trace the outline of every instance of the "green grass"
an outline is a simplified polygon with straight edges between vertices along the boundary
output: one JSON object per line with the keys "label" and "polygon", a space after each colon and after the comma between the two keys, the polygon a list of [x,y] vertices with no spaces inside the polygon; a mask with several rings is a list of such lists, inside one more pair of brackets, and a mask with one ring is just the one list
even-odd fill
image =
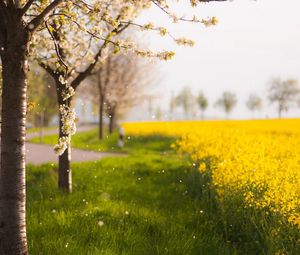
{"label": "green grass", "polygon": [[[40,128],[38,127],[33,127],[31,128],[27,128],[26,133],[30,134],[32,133],[36,133],[40,132]],[[47,127],[44,127],[42,128],[43,132],[57,129],[57,126],[51,126]]]}
{"label": "green grass", "polygon": [[[252,255],[261,254],[266,255],[281,254],[300,255],[300,231],[283,221],[280,217],[250,208],[244,208],[242,196],[228,194],[223,202],[218,201],[209,175],[201,175],[185,156],[177,154],[169,147],[176,139],[171,137],[152,136],[148,137],[128,137],[124,151],[130,152],[127,157],[115,158],[106,158],[101,161],[73,164],[73,194],[67,195],[57,191],[57,166],[49,164],[41,166],[29,166],[27,170],[27,217],[30,254],[66,254],[91,255],[95,254],[112,255],[233,255]],[[99,143],[95,130],[74,135],[73,143],[82,149],[85,144],[96,151],[100,145],[108,150],[117,142],[117,133]],[[50,143],[52,138],[44,139]],[[103,226],[99,226],[99,222],[103,222]]]}
{"label": "green grass", "polygon": [[[182,254],[186,255],[213,254],[237,254],[234,248],[224,241],[221,236],[214,229],[212,214],[208,210],[196,194],[200,193],[188,162],[175,155],[167,157],[155,154],[149,154],[145,158],[141,154],[122,158],[106,158],[101,161],[81,164],[74,164],[73,168],[74,186],[74,193],[70,195],[58,193],[56,186],[57,178],[55,166],[45,165],[37,167],[29,166],[27,173],[28,201],[28,234],[30,254],[82,254],[129,255]],[[103,222],[104,226],[99,226],[99,221]]]}
{"label": "green grass", "polygon": [[[170,145],[177,140],[175,137],[169,137],[157,135],[145,136],[136,136],[138,137],[125,136],[125,145],[123,149],[118,148],[117,144],[118,138],[118,134],[119,133],[115,132],[111,135],[105,135],[101,142],[98,138],[98,129],[94,129],[92,130],[83,132],[79,132],[72,136],[72,147],[86,150],[101,151],[129,152],[149,153],[150,152],[166,152],[170,150]],[[57,143],[58,135],[50,135],[43,137],[43,143],[53,145]],[[30,140],[30,142],[39,143],[40,141],[38,137],[37,137]]]}

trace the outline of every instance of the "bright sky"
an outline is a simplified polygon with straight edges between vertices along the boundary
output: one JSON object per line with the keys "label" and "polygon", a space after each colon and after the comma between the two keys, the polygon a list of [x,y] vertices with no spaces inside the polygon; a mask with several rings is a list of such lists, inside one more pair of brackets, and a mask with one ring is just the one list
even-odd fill
{"label": "bright sky", "polygon": [[[170,39],[158,37],[154,34],[148,37],[149,44],[154,49],[167,49],[176,51],[176,57],[171,61],[160,65],[163,78],[158,85],[164,92],[160,100],[162,107],[167,109],[171,91],[178,92],[183,86],[190,86],[196,94],[200,89],[209,97],[210,105],[206,115],[213,117],[221,117],[225,115],[212,106],[223,90],[230,90],[236,93],[239,101],[238,105],[231,115],[232,118],[248,118],[252,116],[245,106],[245,101],[250,93],[254,92],[264,97],[264,109],[260,117],[276,117],[275,106],[270,106],[266,98],[266,83],[273,77],[292,77],[300,80],[300,0],[260,0],[256,1],[250,0],[236,0],[223,3],[200,4],[197,8],[186,8],[188,0],[183,6],[175,6],[176,13],[183,13],[190,17],[194,13],[199,17],[216,16],[220,22],[216,27],[206,28],[202,25],[185,23],[174,24],[160,11],[154,8],[143,15],[139,22],[146,23],[151,20],[154,24],[166,26],[175,35],[190,38],[196,41],[196,46],[192,48],[178,47]],[[300,108],[295,107],[286,116],[300,116]]]}

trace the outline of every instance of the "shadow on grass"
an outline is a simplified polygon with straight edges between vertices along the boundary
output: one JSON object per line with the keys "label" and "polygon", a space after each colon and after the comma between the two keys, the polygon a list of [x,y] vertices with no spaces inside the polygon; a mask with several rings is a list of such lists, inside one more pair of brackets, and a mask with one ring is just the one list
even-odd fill
{"label": "shadow on grass", "polygon": [[176,137],[172,137],[159,135],[149,135],[147,136],[137,136],[127,137],[127,141],[125,143],[125,150],[129,151],[137,151],[145,153],[152,152],[159,152],[161,153],[166,152],[170,152],[171,150],[171,145],[175,142],[177,138]]}
{"label": "shadow on grass", "polygon": [[189,255],[208,254],[237,254],[234,248],[223,241],[214,230],[212,221],[205,207],[199,199],[190,195],[190,181],[196,182],[191,175],[191,169],[187,162],[174,155],[166,157],[155,154],[148,154],[146,158],[142,154],[130,156],[127,158],[105,159],[101,161],[74,165],[74,193],[70,195],[59,194],[56,189],[56,178],[53,166],[47,165],[38,168],[30,166],[28,172],[28,234],[31,254],[126,254],[130,255],[181,254]]}
{"label": "shadow on grass", "polygon": [[[170,151],[170,145],[176,141],[176,137],[171,137],[159,135],[139,136],[125,136],[125,148],[118,148],[118,143],[119,135],[117,131],[110,135],[106,134],[102,140],[99,140],[98,136],[98,132],[97,128],[92,130],[83,132],[76,133],[72,138],[72,147],[81,149],[86,150],[101,151],[118,152],[126,152],[130,153],[143,152],[143,153],[156,152],[162,153]],[[53,145],[57,143],[57,135],[51,135],[43,137],[43,143]],[[30,142],[39,143],[40,141],[38,137],[37,137],[30,140]]]}
{"label": "shadow on grass", "polygon": [[[210,254],[274,254],[278,251],[283,251],[287,254],[299,254],[299,230],[289,228],[279,224],[279,219],[274,215],[267,216],[255,209],[243,207],[242,195],[228,195],[225,202],[221,203],[216,200],[216,194],[209,175],[200,175],[196,166],[192,167],[184,157],[173,153],[162,155],[148,151],[148,153],[135,153],[126,158],[106,158],[99,162],[92,162],[81,164],[74,164],[74,192],[71,196],[62,194],[57,191],[56,165],[45,165],[38,167],[29,166],[27,175],[28,199],[28,207],[27,211],[29,243],[31,254],[126,254],[130,255],[181,254],[187,255]],[[141,148],[143,143],[147,147],[158,143],[138,138],[132,145]],[[153,150],[159,152],[170,145],[153,145]],[[274,235],[274,230],[281,228],[279,232]],[[209,162],[210,158],[204,161]]]}

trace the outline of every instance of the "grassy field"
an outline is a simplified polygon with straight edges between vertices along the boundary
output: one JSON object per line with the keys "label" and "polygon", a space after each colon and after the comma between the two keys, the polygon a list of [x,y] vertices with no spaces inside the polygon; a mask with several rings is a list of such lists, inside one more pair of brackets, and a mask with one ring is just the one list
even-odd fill
{"label": "grassy field", "polygon": [[[92,130],[83,132],[79,132],[72,136],[72,147],[81,149],[85,150],[102,151],[129,152],[146,153],[154,151],[159,152],[166,151],[170,151],[170,145],[176,141],[176,137],[159,135],[135,136],[125,136],[125,147],[121,149],[117,146],[118,137],[118,133],[116,132],[111,135],[105,135],[104,139],[99,142],[98,135],[98,129],[94,129]],[[57,135],[51,135],[43,137],[43,144],[55,145],[57,143],[58,137]],[[30,142],[39,143],[39,137],[36,137],[32,139],[31,138]]]}
{"label": "grassy field", "polygon": [[[96,150],[123,151],[128,153],[128,157],[116,158],[107,158],[101,161],[74,165],[74,194],[65,195],[58,192],[56,186],[56,165],[46,165],[38,167],[28,167],[28,231],[31,254],[145,254],[154,255],[158,254],[209,255],[229,254],[300,255],[300,228],[284,214],[279,211],[280,206],[271,200],[270,205],[262,207],[259,202],[264,201],[266,192],[270,190],[279,194],[278,198],[285,198],[281,202],[281,208],[288,208],[292,212],[297,212],[298,206],[297,184],[298,178],[295,170],[299,167],[297,143],[300,137],[298,120],[283,121],[245,122],[206,122],[131,124],[126,126],[127,131],[126,146],[121,150],[115,147],[118,137],[116,133],[100,142],[97,138],[97,129],[76,134],[72,142],[73,147]],[[43,139],[47,144],[55,144],[57,136],[48,136]],[[250,197],[257,205],[248,204],[247,195],[251,192],[257,197]],[[186,130],[195,132],[179,138]],[[171,144],[177,143],[177,148],[171,149]],[[256,170],[248,174],[248,167]]]}
{"label": "grassy field", "polygon": [[[31,128],[27,128],[26,133],[30,134],[34,133],[38,133],[40,132],[40,128],[38,127],[33,127]],[[49,127],[43,127],[42,130],[44,132],[53,130],[57,129],[57,126],[51,126]]]}
{"label": "grassy field", "polygon": [[[74,193],[70,195],[61,194],[57,191],[56,184],[57,178],[55,165],[45,165],[37,167],[29,166],[27,173],[28,195],[28,235],[31,254],[96,254],[107,255],[126,254],[131,255],[178,254],[239,254],[236,248],[224,239],[218,227],[220,221],[215,213],[214,201],[209,199],[210,195],[202,190],[203,181],[186,159],[180,157],[173,152],[169,150],[170,138],[160,139],[158,144],[150,138],[142,141],[138,139],[131,142],[131,147],[136,147],[134,154],[125,158],[107,158],[99,162],[93,162],[81,164],[74,164]],[[136,149],[141,147],[140,142],[144,145],[142,149]]]}

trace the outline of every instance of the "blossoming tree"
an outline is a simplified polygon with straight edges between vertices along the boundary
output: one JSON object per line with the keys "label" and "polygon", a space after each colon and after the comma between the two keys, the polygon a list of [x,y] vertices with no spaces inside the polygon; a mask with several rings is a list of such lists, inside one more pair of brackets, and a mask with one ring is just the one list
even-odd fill
{"label": "blossoming tree", "polygon": [[[148,94],[146,90],[150,88],[156,82],[152,75],[158,71],[154,68],[155,62],[142,59],[131,54],[123,55],[125,54],[114,55],[108,56],[106,61],[96,70],[94,75],[89,78],[89,85],[90,89],[85,88],[85,90],[96,103],[99,107],[99,127],[98,132],[100,141],[103,137],[104,133],[103,122],[104,114],[109,118],[108,132],[111,134],[116,126],[119,117],[122,117],[129,112],[132,107],[145,100]],[[98,93],[95,93],[95,88],[98,88]]]}
{"label": "blossoming tree", "polygon": [[59,106],[59,138],[58,143],[54,149],[59,156],[58,179],[58,184],[60,189],[68,192],[72,192],[72,175],[70,163],[71,159],[71,148],[70,144],[71,136],[76,132],[75,121],[75,113],[72,107],[72,101],[76,90],[83,80],[88,77],[99,62],[103,62],[105,57],[111,52],[117,52],[120,48],[128,50],[133,50],[133,46],[132,42],[118,40],[114,38],[130,26],[130,21],[135,18],[140,11],[146,7],[145,3],[138,1],[133,3],[129,3],[125,1],[99,1],[93,5],[82,2],[75,5],[69,4],[70,12],[66,13],[61,9],[61,15],[56,15],[48,21],[45,21],[45,28],[43,33],[35,39],[34,43],[37,45],[33,56],[38,62],[53,78],[56,84],[57,98]]}
{"label": "blossoming tree", "polygon": [[[58,28],[66,34],[76,33],[77,29],[93,37],[103,39],[99,29],[89,26],[103,14],[103,3],[108,6],[112,3],[121,4],[126,3],[128,7],[128,12],[135,12],[137,7],[144,9],[154,4],[176,21],[186,19],[177,17],[170,12],[166,1],[160,0],[126,0],[104,1],[93,0],[85,2],[81,0],[0,0],[0,50],[3,82],[2,93],[1,153],[0,188],[0,253],[8,255],[13,254],[28,254],[26,234],[25,207],[26,196],[25,189],[25,140],[27,104],[26,100],[28,61],[30,54],[34,54],[34,36],[42,35],[46,29],[50,36],[46,40],[55,44],[55,52],[58,58],[52,63],[67,71],[58,77],[64,88],[58,91],[64,101],[61,105],[61,119],[65,126],[64,139],[68,145],[69,135],[75,130],[72,121],[68,122],[73,116],[68,99],[73,92],[67,82],[68,76],[72,74],[73,68],[68,67],[58,45],[62,43],[56,35]],[[134,49],[137,54],[149,56],[156,55],[151,52]],[[192,6],[199,2],[222,1],[225,0],[190,0]],[[172,54],[165,52],[156,54],[161,58],[169,58]],[[115,23],[116,19],[113,18],[111,26],[119,28],[119,23],[123,26],[120,22]],[[191,43],[184,39],[176,39],[179,44]],[[112,42],[110,36],[104,40],[107,45]],[[146,29],[156,29],[151,23]],[[202,22],[214,23],[214,19]],[[122,48],[115,41],[113,45]],[[166,30],[158,28],[163,34]],[[191,20],[197,22],[196,17]],[[78,17],[80,23],[76,22]]]}
{"label": "blossoming tree", "polygon": [[[39,63],[53,78],[56,85],[59,108],[59,138],[58,143],[55,147],[55,151],[59,155],[58,166],[58,184],[60,189],[68,192],[72,192],[71,149],[71,136],[76,132],[75,123],[75,113],[72,107],[72,99],[78,87],[93,71],[97,65],[101,65],[110,54],[116,54],[122,51],[131,52],[144,57],[154,57],[164,60],[170,59],[175,53],[167,51],[155,52],[137,47],[132,39],[118,36],[131,26],[140,30],[149,30],[156,31],[162,36],[170,36],[177,44],[192,46],[194,41],[184,38],[175,38],[168,32],[166,28],[156,26],[152,23],[142,24],[135,23],[134,20],[144,9],[148,8],[152,1],[136,1],[132,2],[124,1],[99,1],[94,6],[90,3],[81,2],[75,5],[68,3],[69,13],[62,10],[50,15],[51,19],[44,22],[44,30],[32,43],[36,45],[34,57]],[[195,17],[189,19],[179,18],[174,14],[170,14],[167,6],[154,2],[175,21],[184,20],[184,21],[201,22],[207,26],[212,25],[217,21],[214,18],[205,20],[199,20]],[[87,13],[93,17],[87,18]]]}

